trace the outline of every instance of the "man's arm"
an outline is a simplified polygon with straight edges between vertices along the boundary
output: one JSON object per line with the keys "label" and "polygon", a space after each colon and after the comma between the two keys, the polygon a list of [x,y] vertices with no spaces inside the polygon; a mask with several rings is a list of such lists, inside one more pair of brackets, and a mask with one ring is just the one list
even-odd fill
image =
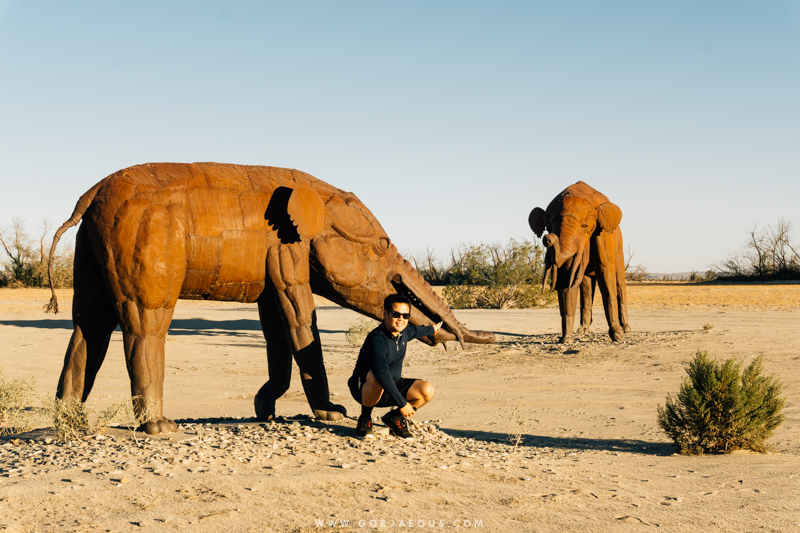
{"label": "man's arm", "polygon": [[441,325],[427,326],[417,326],[410,324],[405,328],[410,332],[409,340],[414,339],[418,339],[424,337],[430,336],[434,336],[439,329]]}

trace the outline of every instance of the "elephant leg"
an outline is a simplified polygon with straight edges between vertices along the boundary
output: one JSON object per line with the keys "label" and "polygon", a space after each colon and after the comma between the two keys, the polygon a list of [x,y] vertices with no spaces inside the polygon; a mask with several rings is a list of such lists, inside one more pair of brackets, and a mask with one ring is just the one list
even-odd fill
{"label": "elephant leg", "polygon": [[620,341],[624,339],[624,332],[619,321],[619,310],[617,296],[617,288],[615,272],[611,269],[607,268],[601,268],[598,281],[603,299],[605,314],[609,328],[609,336],[615,341]]}
{"label": "elephant leg", "polygon": [[620,323],[625,333],[630,333],[632,330],[628,318],[627,301],[626,288],[624,284],[618,287],[618,299],[619,315]]}
{"label": "elephant leg", "polygon": [[131,383],[131,394],[133,398],[134,410],[138,418],[144,419],[141,429],[150,435],[161,433],[178,431],[175,422],[163,416],[163,386],[165,374],[165,339],[174,311],[174,307],[149,309],[134,301],[127,301],[121,305],[121,318],[126,365]]}
{"label": "elephant leg", "polygon": [[315,310],[312,314],[312,321],[311,328],[314,340],[311,344],[295,352],[294,356],[300,371],[302,385],[310,406],[316,418],[323,420],[337,420],[346,415],[346,410],[343,406],[331,403],[326,371],[324,365],[320,336],[317,325],[316,313]]}
{"label": "elephant leg", "polygon": [[139,215],[121,219],[119,224],[135,236],[131,244],[120,239],[111,243],[108,249],[114,264],[109,276],[111,288],[116,297],[117,312],[123,334],[126,364],[131,383],[134,411],[139,419],[143,421],[142,430],[149,434],[177,431],[176,423],[163,415],[163,388],[165,373],[165,340],[186,272],[186,235],[181,208],[173,205],[168,207],[150,205]]}
{"label": "elephant leg", "polygon": [[105,358],[111,336],[118,323],[113,301],[109,295],[99,263],[93,254],[84,226],[80,227],[76,241],[74,273],[74,294],[72,311],[74,330],[65,355],[63,368],[59,379],[56,396],[58,399],[75,398],[85,402],[91,391],[97,374]]}
{"label": "elephant leg", "polygon": [[617,295],[619,318],[622,329],[626,334],[632,331],[628,320],[627,297],[625,274],[623,249],[621,236],[620,236],[617,253],[617,266],[616,279]]}
{"label": "elephant leg", "polygon": [[262,386],[256,395],[254,401],[257,420],[271,420],[275,415],[275,401],[287,391],[290,385],[292,365],[292,350],[278,305],[275,294],[265,291],[258,300],[259,317],[267,348],[268,372],[269,377],[267,382]]}
{"label": "elephant leg", "polygon": [[280,315],[289,339],[289,343],[300,371],[302,385],[312,411],[317,418],[324,420],[339,420],[346,412],[345,407],[330,402],[328,384],[322,355],[321,342],[316,322],[315,308],[310,285],[308,256],[309,252],[308,243],[300,242],[270,246],[267,254],[267,272],[273,284],[277,311]]}
{"label": "elephant leg", "polygon": [[573,342],[573,335],[574,321],[577,305],[579,289],[577,287],[570,290],[564,289],[558,291],[558,298],[562,324],[562,336],[559,342],[563,344],[567,344]]}
{"label": "elephant leg", "polygon": [[592,322],[592,309],[595,286],[595,281],[593,277],[584,275],[580,287],[581,319],[581,327],[582,333],[588,333]]}

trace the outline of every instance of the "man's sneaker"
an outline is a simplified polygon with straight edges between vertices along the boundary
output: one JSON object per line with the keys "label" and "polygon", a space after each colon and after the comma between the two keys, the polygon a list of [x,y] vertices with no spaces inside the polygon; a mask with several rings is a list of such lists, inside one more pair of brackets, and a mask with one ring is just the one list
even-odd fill
{"label": "man's sneaker", "polygon": [[372,427],[372,422],[371,418],[359,418],[357,422],[356,430],[356,434],[358,438],[365,439],[373,439],[375,438]]}
{"label": "man's sneaker", "polygon": [[413,440],[415,438],[408,428],[408,422],[402,415],[399,410],[395,409],[384,415],[381,419],[389,428],[390,432],[396,436],[405,439]]}

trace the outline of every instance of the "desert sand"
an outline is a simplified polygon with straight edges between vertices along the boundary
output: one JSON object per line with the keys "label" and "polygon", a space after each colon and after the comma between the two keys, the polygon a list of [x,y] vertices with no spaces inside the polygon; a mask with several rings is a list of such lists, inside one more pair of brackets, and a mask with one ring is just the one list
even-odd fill
{"label": "desert sand", "polygon": [[[430,380],[438,391],[434,400],[415,415],[417,439],[409,443],[385,434],[368,442],[355,439],[354,418],[327,424],[312,419],[295,372],[290,391],[277,403],[278,419],[264,424],[253,420],[253,396],[268,376],[265,350],[254,305],[179,301],[167,342],[165,414],[179,421],[180,433],[151,439],[116,427],[102,437],[57,444],[46,429],[0,441],[0,531],[198,531],[271,532],[429,530],[475,530],[513,532],[614,531],[800,531],[800,285],[720,285],[644,284],[629,286],[631,334],[620,344],[609,341],[602,309],[597,305],[592,330],[567,347],[557,344],[559,321],[557,309],[454,312],[469,327],[497,332],[496,345],[434,348],[418,343],[409,346],[405,375]],[[695,457],[679,455],[656,423],[656,407],[678,391],[685,365],[699,348],[720,359],[763,355],[765,372],[779,375],[784,384],[786,422],[777,429],[769,454],[743,452]],[[42,315],[46,290],[0,290],[0,366],[6,379],[36,378],[36,399],[53,396],[72,327],[69,311],[70,291],[60,291],[63,314]],[[320,299],[318,315],[333,400],[346,406],[352,418],[359,412],[346,387],[358,351],[345,341],[345,332],[360,316]],[[130,394],[120,332],[116,332],[88,403],[96,410],[124,399]],[[515,448],[508,437],[522,436]]]}

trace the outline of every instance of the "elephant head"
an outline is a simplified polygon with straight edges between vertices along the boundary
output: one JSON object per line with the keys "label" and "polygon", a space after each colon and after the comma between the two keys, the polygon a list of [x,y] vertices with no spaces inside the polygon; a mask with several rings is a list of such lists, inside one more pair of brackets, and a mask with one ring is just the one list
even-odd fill
{"label": "elephant head", "polygon": [[305,188],[297,188],[289,199],[287,210],[301,238],[310,242],[309,258],[311,291],[343,306],[381,321],[383,316],[383,299],[390,294],[402,291],[412,299],[411,323],[418,325],[431,325],[443,321],[443,326],[434,338],[421,339],[429,345],[458,339],[460,343],[494,343],[494,333],[471,330],[458,322],[451,310],[407,260],[403,258],[375,217],[355,195],[336,190],[332,193]]}
{"label": "elephant head", "polygon": [[607,197],[580,181],[561,192],[548,206],[546,210],[537,207],[532,210],[529,216],[529,226],[540,239],[546,229],[548,233],[541,239],[547,250],[545,257],[545,275],[543,279],[543,288],[549,276],[552,290],[571,289],[580,284],[590,260],[590,238],[602,231],[613,232],[618,226],[623,215],[619,207],[609,201]]}

